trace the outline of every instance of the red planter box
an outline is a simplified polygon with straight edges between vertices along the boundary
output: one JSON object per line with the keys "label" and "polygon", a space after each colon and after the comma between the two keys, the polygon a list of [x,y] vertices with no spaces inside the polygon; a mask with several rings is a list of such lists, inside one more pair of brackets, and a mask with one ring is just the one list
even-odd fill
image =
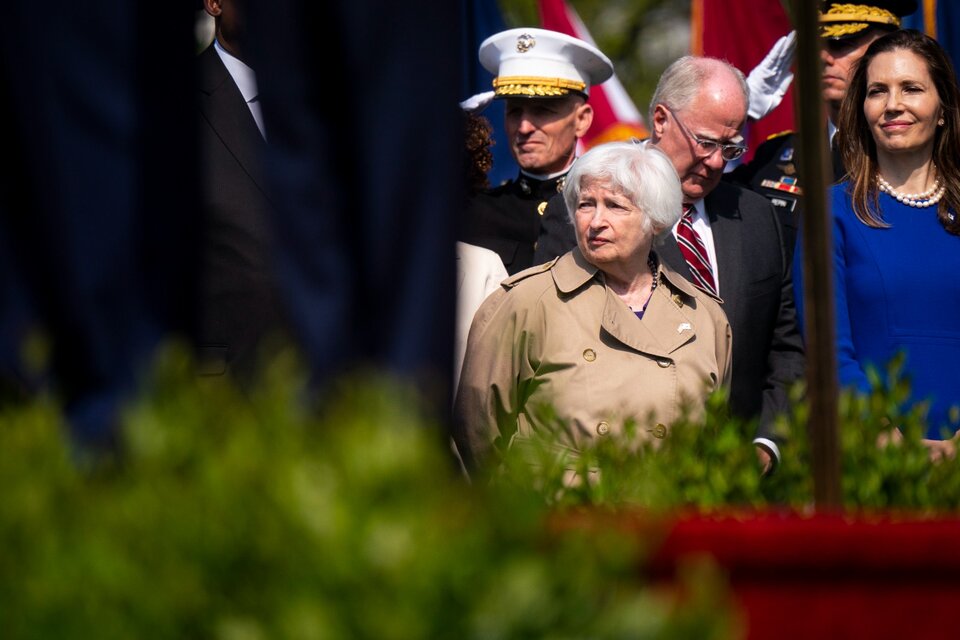
{"label": "red planter box", "polygon": [[[655,577],[669,579],[684,556],[709,554],[727,571],[734,594],[744,610],[748,638],[960,638],[960,520],[915,520],[829,516],[802,517],[791,515],[755,514],[741,517],[683,517],[666,527],[666,539],[648,567]],[[629,526],[650,534],[651,526],[637,522]]]}

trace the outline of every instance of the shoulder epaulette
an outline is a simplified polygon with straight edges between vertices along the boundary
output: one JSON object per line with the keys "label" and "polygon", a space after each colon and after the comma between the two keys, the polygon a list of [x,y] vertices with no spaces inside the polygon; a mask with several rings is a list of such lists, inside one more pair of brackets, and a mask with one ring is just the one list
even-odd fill
{"label": "shoulder epaulette", "polygon": [[513,275],[508,278],[501,283],[503,287],[511,288],[521,281],[533,276],[550,270],[559,259],[559,256],[545,263],[528,268]]}
{"label": "shoulder epaulette", "polygon": [[794,130],[789,129],[780,132],[769,135],[766,139],[768,141],[780,137],[788,135],[795,133]]}

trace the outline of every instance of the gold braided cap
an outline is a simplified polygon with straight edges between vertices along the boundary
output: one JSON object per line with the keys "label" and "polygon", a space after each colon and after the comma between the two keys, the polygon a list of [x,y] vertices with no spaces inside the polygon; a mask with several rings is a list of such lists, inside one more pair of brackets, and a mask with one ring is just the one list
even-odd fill
{"label": "gold braided cap", "polygon": [[901,22],[900,17],[888,10],[875,6],[870,5],[833,3],[828,11],[820,14],[821,32],[821,37],[828,38],[835,38],[852,35],[864,30],[873,24],[890,25],[900,28]]}
{"label": "gold braided cap", "polygon": [[497,77],[492,82],[496,96],[558,97],[567,95],[572,91],[583,93],[586,87],[586,83],[562,78],[549,78],[526,76]]}

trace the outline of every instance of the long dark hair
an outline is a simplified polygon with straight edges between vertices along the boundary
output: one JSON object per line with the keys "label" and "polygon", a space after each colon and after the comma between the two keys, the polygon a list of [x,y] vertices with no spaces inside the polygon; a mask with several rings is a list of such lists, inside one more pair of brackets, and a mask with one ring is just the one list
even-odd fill
{"label": "long dark hair", "polygon": [[870,63],[878,54],[902,50],[912,52],[925,62],[939,96],[944,124],[935,130],[933,157],[941,184],[946,188],[945,194],[938,204],[938,217],[947,231],[960,236],[960,218],[954,214],[960,211],[960,92],[953,66],[946,52],[935,40],[915,30],[896,30],[881,37],[871,44],[857,65],[841,107],[837,136],[841,156],[849,178],[853,210],[859,220],[870,227],[883,228],[889,226],[883,219],[879,208],[876,176],[878,168],[876,144],[863,110],[867,88],[867,70]]}

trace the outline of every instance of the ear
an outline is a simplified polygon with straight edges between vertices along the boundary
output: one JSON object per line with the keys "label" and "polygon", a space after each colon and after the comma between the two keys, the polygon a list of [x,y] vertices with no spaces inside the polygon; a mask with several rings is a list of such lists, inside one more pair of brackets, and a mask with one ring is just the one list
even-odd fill
{"label": "ear", "polygon": [[654,141],[658,140],[663,136],[663,132],[667,119],[668,113],[665,106],[661,104],[657,104],[654,108],[652,115],[653,120],[651,123],[651,134]]}
{"label": "ear", "polygon": [[222,12],[222,0],[203,0],[204,10],[211,16],[215,18],[219,17]]}
{"label": "ear", "polygon": [[578,139],[583,137],[589,129],[593,121],[594,112],[591,105],[585,102],[576,108],[576,119],[575,134]]}

